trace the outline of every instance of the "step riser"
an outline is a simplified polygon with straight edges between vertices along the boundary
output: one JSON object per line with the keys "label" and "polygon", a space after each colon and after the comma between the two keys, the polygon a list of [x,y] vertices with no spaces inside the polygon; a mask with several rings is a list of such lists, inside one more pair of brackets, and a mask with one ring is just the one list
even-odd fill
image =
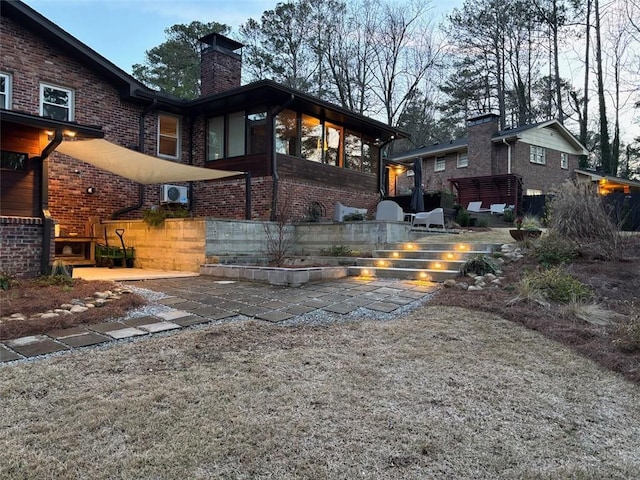
{"label": "step riser", "polygon": [[360,258],[356,260],[356,266],[383,268],[404,268],[419,269],[442,270],[446,270],[459,271],[460,267],[466,262],[464,260],[458,261],[447,261],[435,259],[400,259],[366,258]]}
{"label": "step riser", "polygon": [[372,268],[358,267],[349,267],[348,272],[349,276],[384,278],[394,278],[408,280],[416,280],[438,282],[443,282],[448,279],[455,278],[458,276],[458,272],[444,271],[401,269]]}
{"label": "step riser", "polygon": [[444,251],[479,251],[485,253],[500,249],[500,244],[462,242],[456,243],[431,243],[409,242],[401,242],[403,243],[389,244],[386,249],[411,250]]}
{"label": "step riser", "polygon": [[442,251],[425,251],[415,250],[411,251],[403,250],[378,250],[373,252],[373,257],[378,258],[385,258],[393,260],[410,259],[438,260],[447,261],[464,261],[476,255],[486,254],[489,252],[480,252],[476,251],[470,252]]}

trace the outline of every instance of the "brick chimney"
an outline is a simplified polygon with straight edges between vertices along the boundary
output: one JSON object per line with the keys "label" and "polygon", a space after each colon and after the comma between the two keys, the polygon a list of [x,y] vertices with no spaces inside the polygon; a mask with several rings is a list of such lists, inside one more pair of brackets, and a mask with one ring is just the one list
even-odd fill
{"label": "brick chimney", "polygon": [[205,96],[219,93],[236,88],[241,86],[241,75],[242,59],[241,54],[236,52],[243,47],[243,44],[217,33],[212,33],[200,39],[200,41],[203,45],[201,52],[201,96]]}
{"label": "brick chimney", "polygon": [[494,174],[493,156],[495,156],[492,141],[492,136],[499,131],[499,115],[492,113],[488,113],[468,118],[466,122],[468,138],[468,159],[470,165],[481,166],[481,170],[487,175]]}

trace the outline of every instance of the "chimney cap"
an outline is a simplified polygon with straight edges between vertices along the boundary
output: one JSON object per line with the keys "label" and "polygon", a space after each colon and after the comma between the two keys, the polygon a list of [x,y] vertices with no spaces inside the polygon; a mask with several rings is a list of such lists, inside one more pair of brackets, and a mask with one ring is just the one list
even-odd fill
{"label": "chimney cap", "polygon": [[243,47],[243,44],[221,34],[213,32],[204,36],[199,39],[200,42],[206,45],[205,50],[209,48],[217,48],[233,52]]}

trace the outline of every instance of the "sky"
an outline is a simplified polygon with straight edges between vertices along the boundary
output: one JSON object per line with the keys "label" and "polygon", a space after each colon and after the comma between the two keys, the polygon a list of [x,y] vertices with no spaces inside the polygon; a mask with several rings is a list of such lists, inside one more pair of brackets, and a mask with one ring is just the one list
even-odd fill
{"label": "sky", "polygon": [[[264,11],[274,9],[279,0],[22,0],[29,6],[90,47],[125,71],[131,74],[131,66],[136,63],[143,63],[145,59],[145,52],[166,41],[165,29],[176,24],[187,24],[197,19],[204,23],[214,21],[232,26],[231,38],[238,32],[238,28],[250,18],[258,20]],[[463,0],[432,0],[433,12],[436,18],[463,4]]]}

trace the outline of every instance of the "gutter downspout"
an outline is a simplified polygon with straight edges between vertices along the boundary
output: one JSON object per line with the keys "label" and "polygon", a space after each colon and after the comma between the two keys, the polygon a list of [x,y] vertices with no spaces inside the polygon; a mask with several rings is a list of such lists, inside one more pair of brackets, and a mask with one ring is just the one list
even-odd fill
{"label": "gutter downspout", "polygon": [[508,148],[508,169],[507,173],[509,174],[513,173],[511,172],[512,168],[512,153],[511,146],[506,140],[506,138],[502,138],[503,142]]}
{"label": "gutter downspout", "polygon": [[[157,103],[157,99],[153,99],[151,103],[144,108],[139,117],[139,129],[138,150],[140,153],[144,153],[144,143],[145,133],[144,120],[146,115],[156,108]],[[144,200],[145,187],[143,184],[139,184],[138,191],[138,200],[136,204],[120,209],[112,213],[111,219],[115,220],[122,214],[141,208],[143,204]]]}
{"label": "gutter downspout", "polygon": [[50,213],[48,202],[49,155],[61,144],[63,137],[61,130],[56,130],[53,138],[47,146],[43,150],[40,155],[41,165],[40,179],[41,181],[41,216],[43,221],[42,238],[42,249],[40,269],[41,274],[47,275],[51,261],[51,245],[53,226],[53,220]]}
{"label": "gutter downspout", "polygon": [[272,133],[271,166],[273,182],[272,189],[272,195],[270,221],[274,221],[278,218],[276,213],[278,204],[277,200],[278,194],[278,186],[279,178],[277,170],[277,155],[275,137],[275,124],[277,115],[293,102],[295,98],[294,94],[290,94],[290,98],[282,105],[272,112],[272,122],[271,120]]}
{"label": "gutter downspout", "polygon": [[382,149],[387,145],[394,141],[396,139],[395,135],[391,135],[388,141],[382,143],[379,147],[379,160],[380,158],[378,169],[378,183],[379,193],[380,199],[384,198],[384,190],[382,185],[384,177],[384,168],[386,168],[382,159]]}

